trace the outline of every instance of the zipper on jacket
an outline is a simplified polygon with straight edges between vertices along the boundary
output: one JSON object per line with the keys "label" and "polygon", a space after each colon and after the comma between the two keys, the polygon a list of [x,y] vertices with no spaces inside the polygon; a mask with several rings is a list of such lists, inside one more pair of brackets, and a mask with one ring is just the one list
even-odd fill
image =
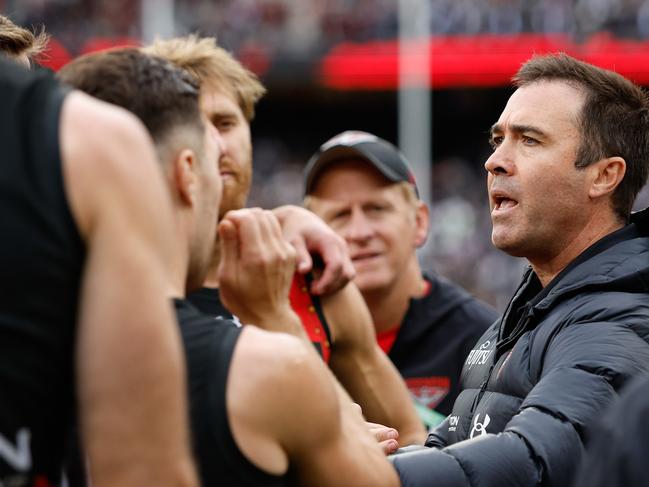
{"label": "zipper on jacket", "polygon": [[528,329],[531,322],[534,317],[534,309],[530,308],[526,315],[507,338],[503,339],[496,344],[494,358],[494,364],[502,355],[501,351],[509,349],[510,345],[515,344]]}
{"label": "zipper on jacket", "polygon": [[534,317],[533,308],[527,312],[527,313],[522,321],[516,327],[510,336],[498,342],[495,347],[493,360],[486,377],[481,384],[480,389],[473,401],[470,411],[472,416],[478,404],[486,391],[486,388],[489,382],[494,369],[501,355],[501,350],[506,350],[510,344],[515,343],[526,330]]}
{"label": "zipper on jacket", "polygon": [[484,394],[485,391],[493,370],[495,366],[495,360],[491,365],[488,372],[487,376],[480,386],[480,390],[474,399],[470,411],[472,417],[477,405]]}

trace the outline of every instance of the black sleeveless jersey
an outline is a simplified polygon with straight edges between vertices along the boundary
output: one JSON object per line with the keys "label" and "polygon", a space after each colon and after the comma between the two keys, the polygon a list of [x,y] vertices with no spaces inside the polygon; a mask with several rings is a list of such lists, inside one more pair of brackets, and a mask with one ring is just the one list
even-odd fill
{"label": "black sleeveless jersey", "polygon": [[287,485],[286,476],[274,476],[261,470],[250,462],[240,451],[232,435],[227,416],[226,405],[226,388],[232,355],[242,329],[231,321],[210,316],[203,314],[188,301],[176,299],[175,306],[184,345],[187,363],[193,448],[198,464],[203,487],[218,486],[242,486],[279,487]]}
{"label": "black sleeveless jersey", "polygon": [[[310,273],[305,276],[295,272],[289,292],[289,299],[292,309],[298,316],[309,339],[324,362],[328,364],[331,353],[331,332],[325,317],[320,298],[310,293],[308,288],[312,280]],[[231,313],[221,302],[219,289],[203,287],[189,294],[186,299],[202,312],[211,316],[235,321],[237,324],[241,324],[238,318]]]}
{"label": "black sleeveless jersey", "polygon": [[85,250],[66,200],[59,146],[59,117],[65,93],[48,72],[32,73],[0,58],[0,224],[2,231],[0,248],[0,485],[45,487],[59,482],[65,431],[70,422],[74,405],[73,368],[77,304]]}

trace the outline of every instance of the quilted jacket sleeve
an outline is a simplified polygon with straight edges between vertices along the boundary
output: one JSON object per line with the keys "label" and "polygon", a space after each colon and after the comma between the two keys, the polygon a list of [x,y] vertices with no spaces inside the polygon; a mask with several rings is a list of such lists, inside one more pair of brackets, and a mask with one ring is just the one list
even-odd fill
{"label": "quilted jacket sleeve", "polygon": [[625,387],[621,397],[612,408],[608,410],[603,420],[599,422],[598,427],[588,449],[574,487],[625,487],[646,485],[647,481],[646,465],[647,461],[646,455],[649,450],[649,422],[645,421],[649,414],[649,398],[646,393],[649,388],[649,376],[645,375],[639,379],[634,380],[633,385]]}
{"label": "quilted jacket sleeve", "polygon": [[593,322],[569,325],[552,339],[544,356],[539,358],[539,380],[522,403],[519,411],[508,423],[502,433],[485,435],[440,449],[434,448],[396,456],[392,460],[404,487],[433,485],[456,486],[503,486],[569,485],[583,453],[583,446],[599,416],[616,395],[616,391],[630,379],[649,368],[649,346],[642,336],[647,336],[648,329],[638,330],[620,323]]}
{"label": "quilted jacket sleeve", "polygon": [[449,417],[447,416],[445,420],[440,423],[429,435],[426,441],[426,445],[438,448],[442,448],[448,445],[448,437]]}

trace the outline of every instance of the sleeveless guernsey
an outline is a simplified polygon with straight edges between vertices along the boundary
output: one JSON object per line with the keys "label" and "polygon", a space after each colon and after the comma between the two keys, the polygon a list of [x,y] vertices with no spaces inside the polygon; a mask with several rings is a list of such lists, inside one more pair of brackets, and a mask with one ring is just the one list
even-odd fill
{"label": "sleeveless guernsey", "polygon": [[66,200],[59,146],[59,117],[65,93],[50,74],[29,72],[9,62],[0,60],[0,223],[2,230],[0,246],[0,485],[45,487],[59,483],[65,435],[73,417],[74,380],[73,367],[77,303],[85,250]]}
{"label": "sleeveless guernsey", "polygon": [[202,313],[186,300],[175,299],[175,306],[186,355],[190,403],[190,412],[194,453],[198,462],[202,485],[207,486],[240,486],[281,487],[287,485],[286,476],[275,476],[262,471],[248,460],[240,451],[232,435],[227,416],[226,403],[226,389],[229,369],[234,349],[242,329],[229,320],[215,318]]}

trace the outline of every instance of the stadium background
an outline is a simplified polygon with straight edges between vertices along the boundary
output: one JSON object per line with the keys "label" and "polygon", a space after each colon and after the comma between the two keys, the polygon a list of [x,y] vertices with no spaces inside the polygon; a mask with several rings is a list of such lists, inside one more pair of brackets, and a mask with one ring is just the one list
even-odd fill
{"label": "stadium background", "polygon": [[[214,36],[262,79],[269,92],[260,103],[252,126],[255,170],[251,204],[266,207],[299,202],[301,195],[301,169],[322,141],[343,130],[354,129],[370,131],[395,143],[399,142],[398,73],[399,2],[395,0],[0,0],[0,12],[23,26],[43,26],[53,36],[48,54],[41,62],[54,70],[78,54],[117,45],[140,44],[160,33],[163,37],[191,33]],[[412,50],[427,62],[423,83],[412,89],[426,92],[425,105],[433,123],[421,140],[430,139],[430,160],[412,161],[431,171],[422,185],[429,186],[432,205],[431,235],[420,255],[423,267],[451,278],[502,311],[518,280],[525,263],[495,250],[490,243],[490,222],[482,166],[490,151],[485,133],[500,113],[511,91],[507,82],[520,63],[535,53],[562,51],[603,67],[614,69],[640,83],[649,85],[649,0],[402,0],[414,8],[426,8],[424,31],[412,39]],[[636,205],[638,209],[649,204],[649,192],[646,187]]]}

